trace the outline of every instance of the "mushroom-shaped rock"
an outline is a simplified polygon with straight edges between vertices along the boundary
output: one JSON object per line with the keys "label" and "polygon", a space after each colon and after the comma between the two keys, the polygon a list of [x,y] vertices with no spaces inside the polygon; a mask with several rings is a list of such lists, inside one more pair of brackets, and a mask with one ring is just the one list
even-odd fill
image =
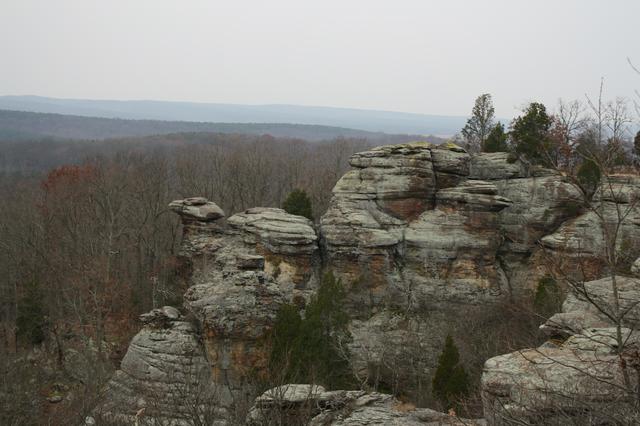
{"label": "mushroom-shaped rock", "polygon": [[176,308],[169,306],[165,306],[163,307],[154,309],[147,313],[140,315],[140,319],[143,324],[148,325],[165,328],[172,322],[181,320],[182,317],[180,313]]}
{"label": "mushroom-shaped rock", "polygon": [[224,211],[216,204],[202,197],[194,197],[181,200],[174,200],[169,204],[169,208],[181,216],[185,220],[208,222],[215,221],[225,216]]}

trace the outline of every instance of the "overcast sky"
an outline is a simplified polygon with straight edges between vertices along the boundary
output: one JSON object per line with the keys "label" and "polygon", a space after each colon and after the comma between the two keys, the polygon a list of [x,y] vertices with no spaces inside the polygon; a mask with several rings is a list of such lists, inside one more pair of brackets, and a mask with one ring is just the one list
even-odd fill
{"label": "overcast sky", "polygon": [[512,117],[526,101],[539,100],[553,106],[558,98],[583,98],[585,92],[597,93],[600,77],[604,77],[607,95],[630,97],[640,85],[640,77],[627,65],[627,56],[640,64],[640,0],[439,0],[308,0],[202,0],[0,0],[0,94],[102,99],[144,99],[257,104],[281,103],[349,107],[437,114],[467,115],[478,93],[492,93],[498,116]]}

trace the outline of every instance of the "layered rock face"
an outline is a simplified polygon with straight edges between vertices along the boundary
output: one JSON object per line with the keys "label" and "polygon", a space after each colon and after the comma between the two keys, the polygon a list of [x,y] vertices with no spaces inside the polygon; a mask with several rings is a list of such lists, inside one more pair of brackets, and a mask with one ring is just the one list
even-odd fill
{"label": "layered rock face", "polygon": [[[354,364],[361,375],[368,375],[372,364],[402,364],[419,354],[418,373],[430,376],[446,332],[455,328],[455,319],[466,314],[469,306],[487,307],[511,297],[530,298],[539,278],[546,273],[545,264],[536,252],[538,239],[553,232],[566,220],[579,214],[580,192],[565,178],[551,170],[526,166],[518,161],[511,161],[506,153],[484,153],[471,156],[453,144],[434,146],[423,142],[376,148],[353,156],[350,163],[354,168],[336,184],[328,211],[321,219],[320,231],[326,266],[334,271],[348,288],[354,320],[352,324]],[[415,347],[408,350],[408,340]]]}
{"label": "layered rock face", "polygon": [[496,185],[478,180],[468,180],[470,156],[463,150],[453,145],[433,146],[424,142],[376,148],[353,156],[350,163],[354,168],[337,183],[333,191],[334,195],[327,213],[321,218],[321,232],[328,265],[351,287],[350,296],[357,306],[375,310],[390,302],[402,306],[462,299],[475,300],[477,295],[492,297],[500,292],[495,257],[501,239],[496,224],[498,212],[510,205],[510,201],[498,195]]}
{"label": "layered rock face", "polygon": [[193,325],[185,320],[175,308],[165,307],[151,312],[142,316],[143,328],[132,340],[120,367],[108,384],[105,393],[106,397],[96,410],[95,415],[107,421],[118,421],[128,424],[133,424],[135,420],[143,414],[147,417],[179,426],[192,424],[190,420],[193,413],[208,410],[203,390],[212,380],[209,366]]}
{"label": "layered rock face", "polygon": [[[640,364],[640,334],[636,331],[640,321],[638,303],[640,296],[640,282],[636,279],[618,276],[616,281],[621,312],[628,312],[619,331],[609,317],[615,311],[612,277],[586,283],[584,287],[571,291],[563,305],[562,312],[551,317],[541,328],[551,336],[562,337],[564,341],[552,340],[535,349],[527,349],[493,358],[486,362],[482,379],[482,392],[485,416],[491,425],[523,424],[637,424],[639,420],[631,395],[638,380],[637,368]],[[618,330],[624,345],[624,350],[619,354]],[[625,384],[624,365],[626,369],[631,385]]]}
{"label": "layered rock face", "polygon": [[579,216],[565,222],[553,233],[541,238],[542,245],[560,258],[572,260],[576,265],[575,258],[580,260],[580,268],[572,272],[588,280],[598,278],[601,274],[604,266],[602,260],[610,244],[606,242],[616,240],[616,251],[619,256],[626,257],[625,261],[630,264],[637,258],[640,247],[640,180],[637,176],[621,175],[611,175],[601,185],[593,198],[593,202],[589,209]]}
{"label": "layered rock face", "polygon": [[[195,363],[206,366],[216,393],[214,408],[222,419],[230,413],[249,376],[258,377],[265,372],[269,352],[268,337],[280,305],[292,302],[302,309],[316,290],[323,271],[332,270],[347,289],[347,304],[353,338],[350,347],[355,374],[361,379],[372,378],[391,387],[399,378],[405,383],[417,379],[417,393],[428,393],[430,378],[447,331],[456,332],[456,320],[474,312],[488,311],[501,301],[530,298],[541,276],[546,275],[550,257],[565,258],[565,254],[586,253],[595,259],[604,245],[592,231],[600,226],[595,214],[582,207],[582,195],[569,180],[556,172],[512,161],[506,153],[469,154],[453,144],[410,143],[376,148],[354,155],[349,162],[353,168],[336,183],[328,211],[321,217],[318,232],[310,221],[275,208],[252,208],[227,218],[216,204],[200,197],[174,201],[169,207],[182,217],[183,237],[180,253],[180,274],[185,282],[184,311],[194,325],[185,322],[179,313],[146,315],[147,324],[131,344],[129,358],[110,385],[111,392],[121,392],[109,413],[130,416],[159,386],[152,373],[135,373],[137,364],[164,367],[154,359],[176,357],[178,366],[198,348],[201,355]],[[334,408],[317,412],[319,424],[365,424],[363,418],[378,424],[429,424],[431,417],[417,409],[408,414],[393,408],[397,402],[386,395],[320,392],[317,402]],[[502,404],[524,407],[518,388],[506,386],[509,375],[522,373],[523,388],[532,383],[532,375],[542,370],[530,366],[523,357],[512,353],[487,364],[486,409]],[[609,218],[626,205],[630,208],[620,232],[631,242],[639,238],[640,220],[634,202],[640,182],[628,177],[617,177],[607,187],[616,189],[595,194],[596,203]],[[564,345],[546,346],[527,355],[546,365],[539,351],[555,351],[566,358],[573,349],[584,346],[584,339],[571,337]],[[565,316],[555,318],[558,323],[573,327],[584,318],[571,316],[571,296],[565,305]],[[607,336],[609,325],[592,312],[597,321],[588,326]],[[565,330],[559,326],[554,335],[573,336],[578,329]],[[623,249],[635,257],[639,251],[628,241]],[[264,398],[255,408],[274,407],[275,402]],[[455,338],[465,339],[464,330]],[[142,352],[143,345],[153,348]]]}
{"label": "layered rock face", "polygon": [[[242,393],[248,377],[257,378],[266,371],[269,349],[266,339],[281,305],[286,302],[304,302],[311,294],[315,284],[314,268],[319,267],[317,238],[310,221],[274,208],[254,208],[228,218],[225,224],[194,216],[182,206],[191,202],[190,200],[174,201],[171,208],[183,217],[184,234],[181,255],[189,270],[188,277],[189,287],[184,296],[184,306],[195,318],[200,327],[208,361],[212,370],[214,382],[220,385],[219,399],[223,406],[230,407],[237,395]],[[213,203],[206,201],[207,211],[214,211]]]}

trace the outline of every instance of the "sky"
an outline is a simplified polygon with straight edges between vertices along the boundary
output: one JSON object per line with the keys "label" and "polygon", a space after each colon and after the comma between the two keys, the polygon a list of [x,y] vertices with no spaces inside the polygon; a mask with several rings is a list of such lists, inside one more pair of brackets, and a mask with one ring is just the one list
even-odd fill
{"label": "sky", "polygon": [[602,76],[605,80],[605,97],[631,96],[640,86],[640,78],[627,63],[628,58],[640,65],[640,0],[386,0],[207,0],[0,0],[0,95],[29,95],[92,99],[144,99],[247,104],[291,104],[345,107],[449,115],[468,115],[477,95],[491,92],[498,117],[514,117],[525,103],[538,100],[552,107],[559,99],[584,99],[585,93],[596,96]]}

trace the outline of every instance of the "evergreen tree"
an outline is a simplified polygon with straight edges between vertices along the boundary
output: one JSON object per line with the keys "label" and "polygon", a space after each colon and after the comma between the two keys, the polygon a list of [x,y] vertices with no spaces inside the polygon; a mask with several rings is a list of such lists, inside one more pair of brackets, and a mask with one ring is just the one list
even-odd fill
{"label": "evergreen tree", "polygon": [[471,116],[464,127],[461,132],[466,144],[467,149],[471,151],[479,151],[483,146],[493,127],[494,109],[491,96],[490,94],[481,94],[475,101]]}
{"label": "evergreen tree", "polygon": [[549,136],[549,132],[552,122],[552,118],[546,113],[546,108],[543,104],[533,102],[524,111],[523,115],[514,119],[510,134],[513,142],[515,153],[524,157],[531,162],[535,164],[545,164],[547,161],[547,154],[550,148],[551,140]]}
{"label": "evergreen tree", "polygon": [[640,157],[640,131],[638,131],[635,136],[634,139],[634,154],[638,157]]}
{"label": "evergreen tree", "polygon": [[46,321],[43,304],[43,300],[38,283],[34,281],[25,286],[25,292],[18,305],[16,323],[19,336],[26,338],[33,344],[39,344],[45,339],[45,333]]}
{"label": "evergreen tree", "polygon": [[339,352],[339,347],[344,347],[344,342],[350,337],[347,327],[349,319],[344,307],[345,291],[340,281],[336,279],[332,273],[326,273],[316,295],[312,299],[306,308],[304,318],[300,317],[297,308],[291,305],[284,305],[278,313],[273,333],[271,356],[271,369],[275,372],[284,371],[286,380],[296,382],[315,382],[334,388],[349,387],[353,382],[349,365],[343,353]]}
{"label": "evergreen tree", "polygon": [[468,394],[469,390],[469,378],[463,366],[459,362],[459,353],[451,335],[447,335],[443,350],[438,360],[438,366],[432,381],[432,394],[442,405],[444,409],[454,408],[456,404],[456,400]]}
{"label": "evergreen tree", "polygon": [[308,218],[309,220],[313,220],[312,211],[312,205],[311,200],[308,195],[304,190],[300,189],[296,189],[289,193],[284,202],[282,207],[287,213],[302,216]]}
{"label": "evergreen tree", "polygon": [[483,152],[508,152],[507,135],[504,131],[504,126],[499,121],[493,128],[489,134],[483,146]]}
{"label": "evergreen tree", "polygon": [[544,317],[547,317],[554,313],[558,312],[560,309],[562,301],[562,296],[560,288],[554,278],[550,276],[543,276],[538,282],[534,298],[534,308],[536,312]]}
{"label": "evergreen tree", "polygon": [[589,159],[585,159],[581,164],[578,169],[576,177],[580,185],[584,191],[588,198],[589,198],[593,195],[599,184],[601,177],[601,171],[599,166],[593,161]]}

